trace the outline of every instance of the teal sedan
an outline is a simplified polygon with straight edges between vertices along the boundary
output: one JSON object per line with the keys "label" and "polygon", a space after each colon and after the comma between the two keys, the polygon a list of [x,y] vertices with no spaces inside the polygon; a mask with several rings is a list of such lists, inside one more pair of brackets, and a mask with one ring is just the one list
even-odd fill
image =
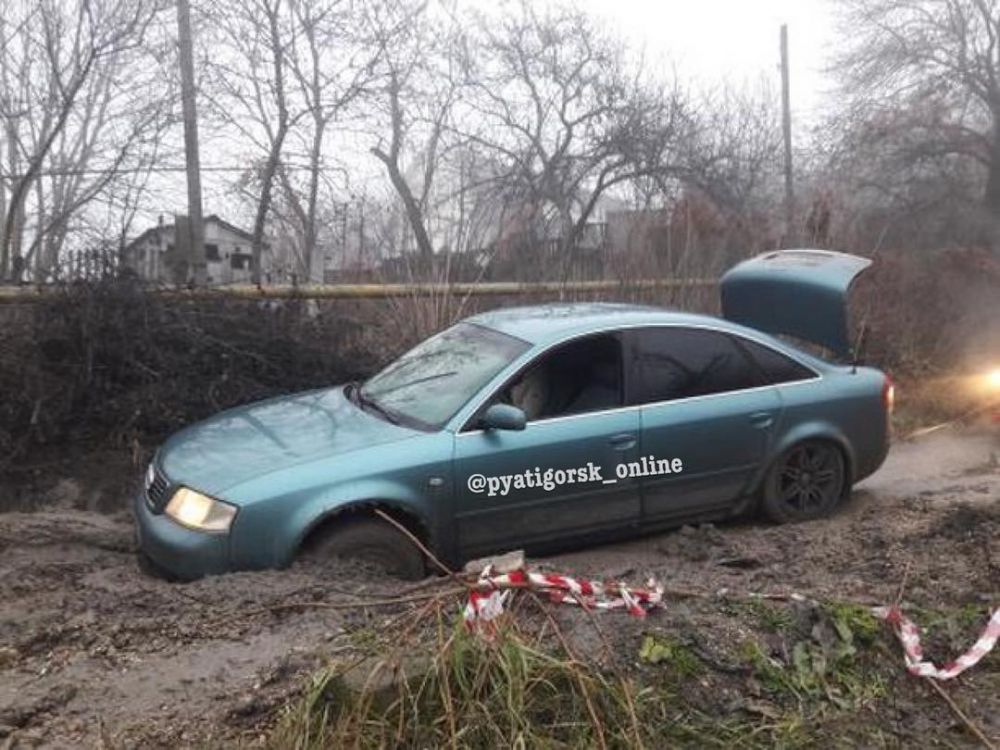
{"label": "teal sedan", "polygon": [[[228,410],[176,433],[156,452],[134,504],[141,550],[154,566],[180,580],[237,570],[288,566],[300,553],[366,559],[401,577],[417,578],[426,572],[424,556],[409,535],[450,564],[511,548],[539,550],[645,533],[693,521],[725,519],[757,509],[776,522],[816,519],[831,512],[857,482],[880,467],[888,450],[892,386],[885,373],[852,363],[845,300],[851,282],[870,261],[830,251],[796,250],[764,254],[733,267],[721,281],[723,318],[624,304],[555,304],[490,311],[465,319],[415,347],[368,380],[290,395]],[[789,337],[823,347],[824,359],[789,343]],[[382,520],[376,509],[394,518],[409,534]]]}

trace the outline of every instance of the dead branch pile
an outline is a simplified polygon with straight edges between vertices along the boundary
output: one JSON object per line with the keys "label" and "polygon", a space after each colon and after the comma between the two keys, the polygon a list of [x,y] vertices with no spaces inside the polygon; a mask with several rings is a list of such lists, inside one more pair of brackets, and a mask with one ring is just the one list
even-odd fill
{"label": "dead branch pile", "polygon": [[876,254],[874,268],[860,277],[852,298],[852,315],[855,325],[866,327],[865,360],[903,376],[933,375],[983,369],[1000,357],[1000,259],[986,249],[954,248],[916,257],[902,250]]}
{"label": "dead branch pile", "polygon": [[184,424],[230,406],[286,392],[330,385],[366,375],[378,362],[361,340],[361,323],[344,310],[322,310],[298,300],[259,303],[218,300],[205,302],[164,302],[132,282],[106,280],[65,286],[57,296],[29,308],[0,310],[0,391],[0,471],[43,446],[123,447],[155,441]]}

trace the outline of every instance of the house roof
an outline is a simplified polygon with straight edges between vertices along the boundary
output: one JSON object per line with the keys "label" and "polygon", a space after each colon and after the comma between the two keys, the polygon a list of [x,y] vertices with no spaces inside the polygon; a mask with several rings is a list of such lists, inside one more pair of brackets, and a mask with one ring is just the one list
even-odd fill
{"label": "house roof", "polygon": [[[212,223],[248,242],[252,242],[253,237],[252,233],[246,231],[223,219],[216,214],[212,214],[203,218],[204,223],[208,224]],[[151,227],[140,234],[132,240],[126,245],[126,249],[129,250],[138,245],[161,230],[172,229],[175,225],[171,223]]]}

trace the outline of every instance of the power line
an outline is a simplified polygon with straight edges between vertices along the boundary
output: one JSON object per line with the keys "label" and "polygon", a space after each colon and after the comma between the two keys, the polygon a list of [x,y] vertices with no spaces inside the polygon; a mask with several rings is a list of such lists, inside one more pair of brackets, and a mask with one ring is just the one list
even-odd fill
{"label": "power line", "polygon": [[[104,175],[112,172],[117,174],[166,173],[183,173],[187,171],[186,165],[167,165],[154,167],[126,167],[88,168],[41,169],[34,176],[75,176]],[[200,172],[236,173],[249,171],[253,168],[246,166],[210,166],[200,166]],[[294,171],[312,170],[314,167],[307,165],[281,164],[281,168]],[[28,175],[25,173],[10,173],[0,171],[0,179],[22,179]],[[342,167],[332,167],[318,166],[319,171],[343,171]]]}

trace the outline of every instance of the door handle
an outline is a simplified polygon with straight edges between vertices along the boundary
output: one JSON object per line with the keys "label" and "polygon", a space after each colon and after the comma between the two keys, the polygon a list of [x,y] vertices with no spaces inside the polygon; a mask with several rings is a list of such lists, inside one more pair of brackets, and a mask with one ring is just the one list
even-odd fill
{"label": "door handle", "polygon": [[624,451],[636,446],[636,435],[631,433],[623,433],[611,437],[609,441],[613,448]]}
{"label": "door handle", "polygon": [[770,412],[757,412],[750,415],[749,419],[754,426],[762,429],[766,429],[772,426],[774,422],[774,415]]}

